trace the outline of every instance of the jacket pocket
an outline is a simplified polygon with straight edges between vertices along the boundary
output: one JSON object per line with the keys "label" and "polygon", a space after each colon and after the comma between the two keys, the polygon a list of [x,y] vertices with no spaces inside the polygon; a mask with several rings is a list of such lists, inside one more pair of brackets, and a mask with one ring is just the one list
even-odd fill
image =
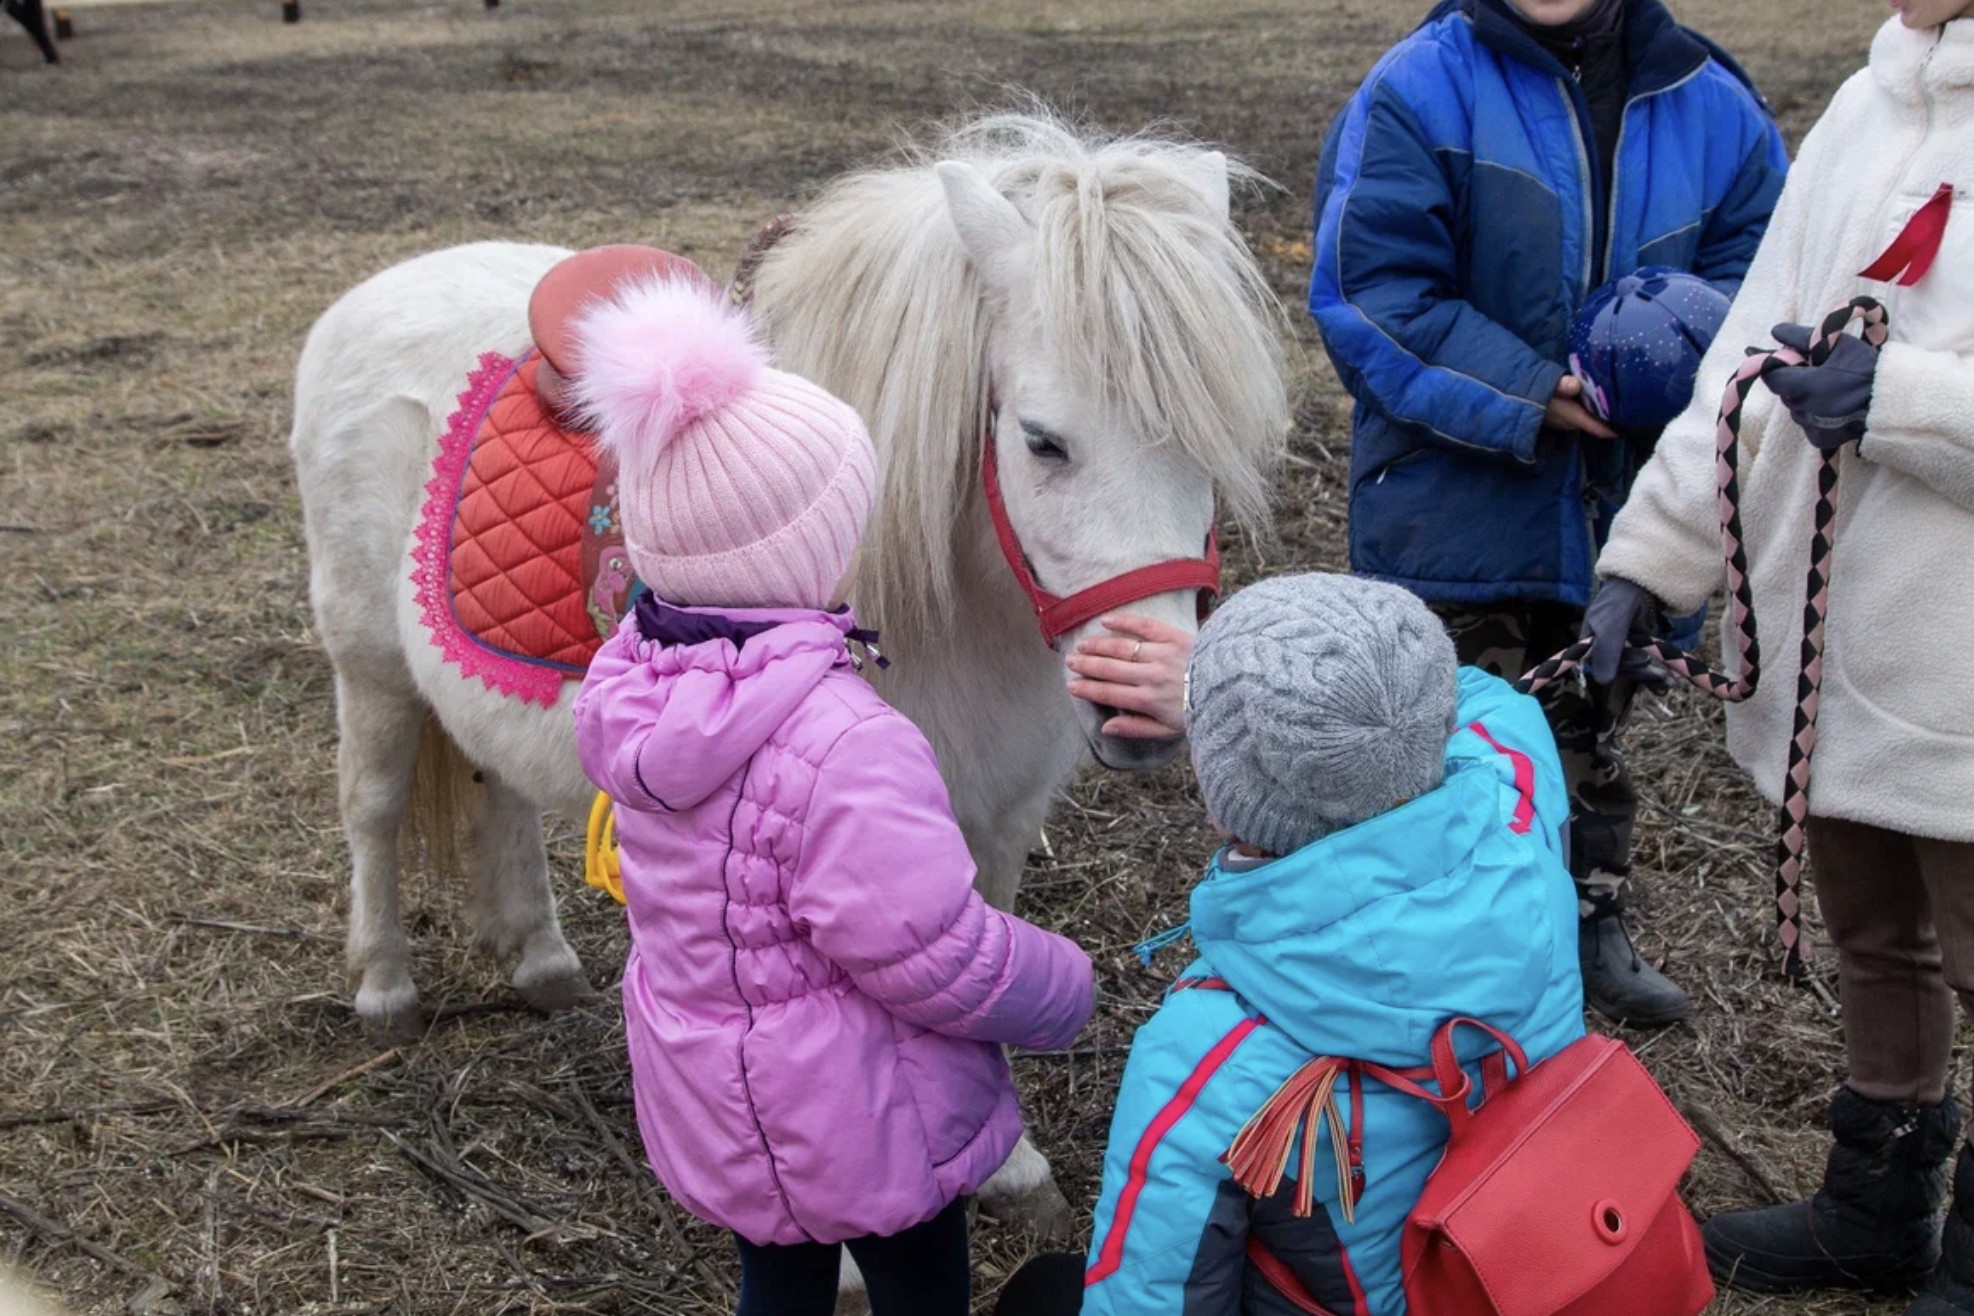
{"label": "jacket pocket", "polygon": [[1002,1049],[991,1044],[951,1038],[899,1021],[895,1023],[898,1045],[899,1069],[911,1091],[924,1127],[930,1159],[935,1168],[953,1159],[973,1142],[999,1105],[1013,1081]]}
{"label": "jacket pocket", "polygon": [[1957,696],[1956,664],[1964,671],[1965,655],[1945,637],[1966,632],[1966,619],[1974,616],[1974,580],[1954,550],[1966,541],[1967,514],[1917,479],[1881,469],[1866,474],[1851,462],[1845,478],[1858,483],[1853,513],[1838,525],[1831,573],[1827,660],[1847,689],[1836,697],[1853,697],[1885,717],[1919,731],[1954,737],[1974,737],[1974,700]]}

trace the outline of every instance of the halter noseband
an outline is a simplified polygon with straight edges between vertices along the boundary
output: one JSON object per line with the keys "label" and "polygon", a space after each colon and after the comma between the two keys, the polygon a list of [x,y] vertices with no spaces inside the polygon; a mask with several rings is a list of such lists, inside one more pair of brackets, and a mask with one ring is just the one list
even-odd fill
{"label": "halter noseband", "polygon": [[1220,592],[1220,557],[1216,531],[1208,529],[1203,557],[1171,560],[1133,569],[1063,597],[1044,588],[1038,581],[1009,516],[999,481],[996,438],[998,408],[991,404],[982,445],[982,486],[1002,555],[1036,615],[1045,643],[1052,647],[1064,635],[1116,609],[1166,592],[1198,591],[1200,616],[1204,619],[1210,600]]}

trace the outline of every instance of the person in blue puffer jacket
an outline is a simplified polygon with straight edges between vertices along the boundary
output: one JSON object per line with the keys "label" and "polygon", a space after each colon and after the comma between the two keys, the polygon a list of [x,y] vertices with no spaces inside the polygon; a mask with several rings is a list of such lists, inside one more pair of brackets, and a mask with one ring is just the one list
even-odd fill
{"label": "person in blue puffer jacket", "polygon": [[[1605,532],[1650,450],[1651,436],[1619,438],[1587,410],[1565,365],[1567,333],[1578,310],[1600,285],[1649,265],[1689,270],[1733,295],[1757,250],[1785,178],[1786,149],[1761,97],[1728,55],[1676,22],[1661,0],[1443,0],[1422,26],[1383,57],[1327,133],[1316,189],[1316,257],[1308,304],[1355,408],[1350,503],[1350,560],[1355,571],[1404,585],[1435,606],[1454,633],[1461,660],[1512,678],[1577,639]],[[1617,741],[1632,693],[1629,682],[1590,694],[1562,685],[1543,697],[1570,782],[1586,996],[1604,1015],[1642,1025],[1668,1024],[1689,1012],[1685,994],[1636,954],[1621,915],[1636,801]]]}
{"label": "person in blue puffer jacket", "polygon": [[[1190,663],[1188,729],[1202,794],[1213,822],[1231,839],[1192,894],[1190,931],[1199,954],[1134,1040],[1112,1122],[1089,1257],[1039,1259],[1012,1279],[999,1304],[1004,1316],[1196,1316],[1403,1316],[1399,1234],[1448,1138],[1437,1108],[1372,1080],[1337,1085],[1339,1127],[1361,1126],[1361,1157],[1335,1144],[1329,1124],[1290,1126],[1278,1136],[1317,1140],[1305,1202],[1289,1143],[1234,1145],[1258,1114],[1304,1104],[1287,1092],[1293,1077],[1318,1058],[1368,1061],[1398,1070],[1427,1065],[1432,1034],[1451,1017],[1473,1016],[1512,1035],[1538,1063],[1584,1036],[1575,940],[1575,899],[1563,853],[1568,794],[1541,708],[1489,673],[1457,667],[1453,645],[1433,612],[1402,588],[1346,576],[1277,577],[1242,590],[1204,624]],[[1277,1187],[1251,1171],[1287,1160],[1289,1176]],[[1461,1048],[1477,1081],[1489,1040]]]}

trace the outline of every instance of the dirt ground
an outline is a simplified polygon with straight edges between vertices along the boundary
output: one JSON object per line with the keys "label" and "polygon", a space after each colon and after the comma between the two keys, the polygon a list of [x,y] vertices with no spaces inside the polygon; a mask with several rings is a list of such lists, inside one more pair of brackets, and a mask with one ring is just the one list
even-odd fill
{"label": "dirt ground", "polygon": [[[284,447],[292,365],[309,322],[342,290],[398,258],[472,238],[657,242],[725,272],[753,225],[926,120],[1004,101],[1015,86],[1119,128],[1163,119],[1242,154],[1283,189],[1245,202],[1244,223],[1291,307],[1306,276],[1309,185],[1319,131],[1381,49],[1418,18],[1424,0],[943,0],[774,0],[507,0],[491,14],[472,0],[309,0],[304,24],[281,26],[272,0],[84,9],[64,67],[45,71],[11,24],[0,32],[0,332],[7,372],[0,415],[0,1263],[16,1262],[89,1312],[724,1312],[734,1277],[725,1240],[674,1210],[640,1164],[613,1008],[543,1020],[517,1006],[496,967],[470,956],[455,889],[408,880],[419,984],[441,1019],[421,1044],[379,1055],[358,1033],[339,963],[345,855],[335,816],[331,688],[306,605],[303,535]],[[1701,1213],[1807,1186],[1820,1167],[1820,1108],[1841,1064],[1828,982],[1803,991],[1765,978],[1768,818],[1724,759],[1717,712],[1679,695],[1640,718],[1646,947],[1696,994],[1693,1025],[1630,1039],[1710,1134],[1689,1189]],[[1023,893],[1022,912],[1081,940],[1099,960],[1104,1009],[1075,1051],[1016,1060],[1033,1126],[1073,1201],[1092,1200],[1112,1089],[1132,1027],[1151,1009],[1177,955],[1142,970],[1128,948],[1183,917],[1185,888],[1211,849],[1187,775],[1177,767],[1149,780],[1091,776],[1063,803]],[[1686,0],[1675,7],[1740,54],[1796,140],[1863,55],[1881,9],[1867,0]],[[1346,415],[1332,374],[1301,327],[1296,458],[1269,560],[1234,544],[1235,573],[1340,566]],[[619,910],[580,886],[578,837],[559,830],[554,847],[568,928],[599,986],[615,983],[625,946]],[[983,1303],[1033,1242],[983,1220],[976,1247]],[[1810,1303],[1722,1301],[1722,1313],[1890,1313],[1900,1308],[1847,1299]]]}

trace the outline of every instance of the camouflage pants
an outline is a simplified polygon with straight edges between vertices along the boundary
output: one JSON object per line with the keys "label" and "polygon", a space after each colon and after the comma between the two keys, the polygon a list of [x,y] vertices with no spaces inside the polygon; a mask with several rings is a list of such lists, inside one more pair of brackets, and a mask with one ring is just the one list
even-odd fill
{"label": "camouflage pants", "polygon": [[[1637,797],[1626,766],[1620,739],[1636,687],[1622,678],[1606,688],[1567,680],[1553,685],[1539,697],[1556,740],[1570,796],[1569,864],[1577,886],[1582,918],[1620,910],[1629,873]],[[1574,642],[1580,634],[1584,612],[1567,605],[1536,601],[1513,601],[1495,605],[1435,605],[1434,610],[1449,628],[1460,662],[1511,680]]]}

